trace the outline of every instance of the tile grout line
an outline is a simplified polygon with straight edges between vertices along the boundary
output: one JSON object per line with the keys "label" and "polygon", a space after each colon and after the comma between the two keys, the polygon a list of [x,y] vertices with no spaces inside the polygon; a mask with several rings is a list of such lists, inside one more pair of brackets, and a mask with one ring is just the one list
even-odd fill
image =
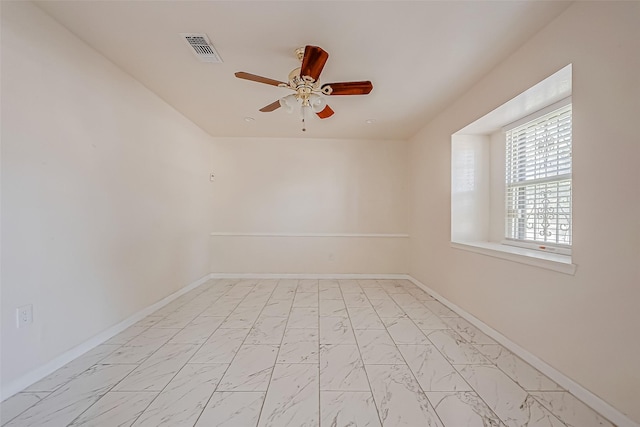
{"label": "tile grout line", "polygon": [[[3,426],[7,425],[25,412],[41,402],[45,399],[49,397],[53,392],[20,392],[13,395],[16,396],[21,393],[33,394],[38,393],[47,393],[47,396],[46,396],[28,407],[23,410],[10,419],[2,423],[1,426]],[[3,403],[13,397],[12,395],[10,398],[6,399]],[[0,422],[2,422],[1,418]]]}
{"label": "tile grout line", "polygon": [[[481,354],[483,358],[487,359],[490,363],[489,365],[485,364],[475,364],[471,363],[465,364],[456,364],[449,362],[449,360],[433,341],[429,337],[426,333],[425,335],[435,348],[453,368],[458,374],[469,386],[478,397],[487,407],[501,422],[506,423],[485,400],[484,398],[461,374],[457,366],[493,366],[508,377],[518,386],[524,391],[527,397],[530,397],[537,401],[534,396],[530,395],[529,391],[524,389],[519,383],[514,380],[495,363],[488,358],[477,349],[475,344],[466,339],[454,329],[443,319],[447,319],[451,317],[444,318],[434,312],[434,315],[440,319],[445,325],[450,326],[445,330],[450,330],[458,336],[464,342],[470,345],[475,350]],[[555,417],[560,423],[566,426],[566,424],[560,420],[550,409],[549,413]],[[424,304],[422,305],[430,311],[429,307]],[[547,409],[545,405],[540,405]],[[502,347],[499,343],[495,344]],[[430,330],[434,332],[438,330]],[[434,300],[439,302],[436,298]]]}
{"label": "tile grout line", "polygon": [[[495,416],[499,420],[503,423],[505,422],[494,410],[468,381],[460,373],[456,366],[452,363],[449,360],[436,344],[432,341],[428,335],[421,329],[416,325],[435,349],[447,362],[478,397]],[[421,301],[421,303],[426,309],[430,311],[441,321],[447,326],[450,327],[444,330],[451,330],[465,342],[472,346],[475,350],[479,352],[475,347],[456,332],[448,323],[444,321],[442,317],[434,312]],[[477,364],[464,364],[464,366],[482,366]],[[423,290],[421,290],[432,298],[434,297]],[[426,392],[421,388],[426,397]],[[435,408],[435,407],[430,400],[430,404]],[[415,324],[414,320],[410,319],[414,324]],[[432,329],[429,331],[438,331],[433,329]],[[483,355],[482,355],[485,359],[487,358]],[[427,398],[429,400],[428,395]]]}
{"label": "tile grout line", "polygon": [[[188,359],[188,360],[173,376],[167,383],[163,388],[149,403],[145,408],[144,410],[140,412],[140,413],[130,425],[133,426],[147,410],[166,388],[184,368],[188,363],[189,359],[190,361],[192,357],[193,358],[193,354],[191,358]],[[212,306],[216,302],[221,298],[225,296],[227,292],[229,292],[235,285],[234,283],[230,288],[229,290],[219,297],[213,302],[211,304]],[[206,339],[194,353],[194,355],[198,352],[201,347],[206,343]],[[219,329],[219,325],[209,336],[209,337]],[[200,313],[200,314],[207,310],[209,308],[207,307],[201,312]],[[225,319],[229,316],[230,316],[231,313],[225,317]],[[191,301],[190,299],[189,303]],[[238,305],[240,303],[239,301]],[[238,283],[237,281],[236,284]],[[217,383],[216,386],[217,388]]]}
{"label": "tile grout line", "polygon": [[[88,368],[73,377],[59,386],[52,392],[47,397],[47,398],[56,391],[60,389],[90,369],[98,365],[130,365],[128,364],[108,364],[100,363],[112,354],[121,348],[126,346],[126,344],[153,327],[153,325],[145,329],[135,336],[133,337],[124,344],[117,345],[117,346],[113,351],[101,358],[94,364]],[[85,409],[68,424],[66,425],[73,425],[74,422],[104,397],[108,393],[112,391],[114,387],[115,387],[126,378],[151,356],[157,352],[157,349],[140,363],[131,363],[131,365],[136,365],[136,367],[124,377],[118,381],[111,387],[102,394],[98,394],[99,398],[88,407]],[[187,301],[179,306],[180,307],[188,303],[198,295],[205,291],[200,291],[191,299]],[[16,418],[20,415],[27,411],[25,410],[11,420]],[[165,341],[158,349],[164,346],[166,343]],[[169,315],[161,317],[161,320],[169,316]],[[34,405],[33,405],[26,410],[31,409]],[[35,403],[38,404],[42,401]],[[205,284],[203,283],[201,286]],[[152,314],[148,315],[151,316]],[[142,321],[143,319],[139,320]]]}
{"label": "tile grout line", "polygon": [[[264,392],[264,397],[258,413],[258,418],[255,426],[259,425],[260,421],[262,417],[264,407],[271,382],[273,378],[273,373],[277,364],[278,359],[286,331],[291,312],[293,308],[293,304],[295,299],[295,294],[297,293],[297,289],[299,281],[296,279],[296,288],[294,292],[294,296],[291,302],[291,305],[289,309],[289,313],[287,317],[287,321],[285,323],[285,329],[280,340],[280,344],[278,345],[278,349],[272,370],[269,380],[267,384],[267,388]],[[281,280],[278,280],[275,287],[273,292],[270,295],[270,299],[273,294],[278,287]],[[264,309],[261,310],[261,314]],[[266,302],[265,305],[266,308]]]}
{"label": "tile grout line", "polygon": [[[404,356],[400,351],[397,344],[388,330],[382,319],[377,311],[371,302],[370,298],[365,293],[365,296],[373,308],[374,312],[384,327],[385,332],[388,334],[402,360],[416,382],[420,391],[429,404],[433,409],[434,415],[440,422],[444,427],[444,423],[440,417],[435,410],[435,408],[431,402],[426,395],[413,371],[410,368]],[[381,285],[380,287],[391,300],[395,303],[388,292]],[[398,306],[402,311],[406,316],[406,313],[402,307]],[[423,332],[420,330],[421,334]],[[424,336],[428,339],[428,337]]]}
{"label": "tile grout line", "polygon": [[[424,335],[434,348],[441,356],[454,370],[460,377],[471,389],[486,406],[496,417],[499,420],[504,423],[501,417],[499,417],[483,398],[459,372],[458,370],[449,360],[442,352],[438,347],[421,328],[418,327],[418,326],[412,318],[408,316],[409,319],[420,331]],[[447,326],[451,326],[442,319],[439,315],[432,311],[429,307],[425,305],[423,301],[419,301],[416,297],[416,299],[423,307],[431,312],[441,321]],[[431,402],[426,394],[427,393],[418,382],[418,384],[423,393],[436,412],[435,405]],[[432,298],[433,296],[413,284],[412,285]],[[436,414],[443,424],[444,426],[444,423],[440,417],[437,413]],[[453,329],[450,327],[444,330]],[[411,369],[409,368],[411,372],[415,375]],[[463,337],[459,337],[461,338],[466,342]],[[400,307],[403,311],[405,310],[401,307]],[[456,390],[452,392],[457,393]],[[431,331],[437,331],[432,329]]]}
{"label": "tile grout line", "polygon": [[[72,420],[73,421],[67,425],[70,426],[80,417],[103,398],[106,394],[110,392],[133,372],[137,369],[165,345],[176,335],[180,332],[175,332],[177,333],[173,335],[156,350],[147,357],[141,362],[128,374],[115,384],[104,394],[95,402],[87,408],[85,410]],[[149,403],[145,408],[135,419],[130,425],[136,424],[135,423],[165,389],[168,385],[175,377],[184,367],[187,364],[185,363],[176,373],[162,389],[156,395]],[[173,311],[165,316],[163,316],[161,320],[164,319],[187,304],[195,299],[199,294],[206,292],[206,290],[197,293],[190,299],[183,304],[180,304],[177,309]],[[137,337],[147,330],[152,328],[154,326],[151,326],[140,334],[135,336]],[[187,327],[190,322],[182,328],[181,327],[180,331]],[[214,302],[221,298],[225,294],[223,294],[214,301]],[[136,338],[135,337],[130,340],[126,342],[129,342]],[[108,356],[104,356],[106,357],[100,360],[104,360]],[[207,309],[205,308],[201,313]],[[203,285],[207,283],[206,281]],[[157,329],[162,329],[161,327]],[[120,346],[124,347],[125,345]]]}
{"label": "tile grout line", "polygon": [[[200,418],[206,407],[216,390],[220,382],[228,370],[232,362],[230,362],[216,383],[214,388],[211,394],[203,406],[202,411],[198,415],[193,424],[195,426]],[[168,386],[184,367],[186,367],[189,362],[204,345],[207,341],[220,327],[225,322],[223,321],[209,336],[201,345],[167,384],[164,389]],[[251,292],[249,292],[235,305],[233,310],[225,317],[225,321],[242,302],[248,297]],[[241,282],[243,280],[239,280],[232,285],[228,291],[214,301],[211,305],[212,305],[232,290],[234,286]],[[149,407],[153,401],[152,401],[143,412],[141,412],[132,425],[133,426]],[[201,314],[209,308],[207,307],[199,314]],[[211,364],[202,364],[205,365],[213,365]],[[161,394],[159,393],[156,398]]]}
{"label": "tile grout line", "polygon": [[[364,370],[368,385],[369,385],[369,390],[376,412],[378,419],[380,422],[380,426],[384,425],[380,410],[376,402],[371,384],[368,373],[365,366],[364,359],[362,355],[362,351],[358,342],[352,320],[347,307],[346,302],[344,299],[344,293],[341,286],[339,286],[340,291],[342,296],[345,303],[345,310],[347,313],[347,318],[349,322],[356,346],[362,362],[362,369]],[[358,287],[362,292],[368,302],[368,299],[364,291],[360,285],[358,280],[355,280],[355,282]]]}

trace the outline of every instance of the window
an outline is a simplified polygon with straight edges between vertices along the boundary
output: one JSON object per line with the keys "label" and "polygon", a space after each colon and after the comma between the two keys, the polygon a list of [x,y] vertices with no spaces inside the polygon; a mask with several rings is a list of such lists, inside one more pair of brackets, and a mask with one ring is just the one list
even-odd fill
{"label": "window", "polygon": [[569,64],[510,100],[464,127],[451,135],[451,245],[454,249],[469,251],[568,274],[575,274],[572,252],[572,66]]}
{"label": "window", "polygon": [[535,248],[551,246],[568,249],[571,245],[571,185],[571,165],[572,161],[571,146],[571,122],[572,110],[570,104],[506,131],[506,159],[505,170],[506,174],[505,189],[506,210],[505,217],[505,237],[511,243],[520,242],[533,244]]}

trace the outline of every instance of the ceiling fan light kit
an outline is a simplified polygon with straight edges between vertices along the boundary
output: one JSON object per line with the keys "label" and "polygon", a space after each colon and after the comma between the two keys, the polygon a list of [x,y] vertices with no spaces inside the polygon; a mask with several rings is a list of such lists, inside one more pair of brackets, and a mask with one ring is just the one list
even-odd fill
{"label": "ceiling fan light kit", "polygon": [[295,110],[299,108],[302,121],[302,130],[306,132],[306,122],[313,112],[322,120],[330,117],[335,113],[327,104],[326,100],[322,95],[328,96],[341,95],[365,95],[371,92],[373,86],[370,81],[345,82],[320,84],[319,79],[321,73],[328,58],[328,53],[318,46],[307,45],[303,48],[296,49],[295,54],[301,62],[301,66],[291,71],[288,76],[288,83],[244,72],[236,72],[235,77],[261,83],[291,89],[294,93],[284,97],[260,109],[261,112],[270,112],[282,107],[290,114]]}

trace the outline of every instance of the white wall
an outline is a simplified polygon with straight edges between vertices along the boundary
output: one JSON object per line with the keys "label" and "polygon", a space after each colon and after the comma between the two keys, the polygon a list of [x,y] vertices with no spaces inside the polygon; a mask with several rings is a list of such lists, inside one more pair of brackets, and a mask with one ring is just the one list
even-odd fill
{"label": "white wall", "polygon": [[[215,172],[213,232],[240,233],[338,234],[407,234],[407,141],[247,138],[216,138],[212,164]],[[211,236],[211,268],[213,272],[259,273],[407,273],[407,237],[291,237]]]}
{"label": "white wall", "polygon": [[[640,421],[640,383],[638,326],[640,322],[640,191],[640,145],[637,128],[640,98],[640,2],[576,2],[559,17],[524,45],[412,138],[410,148],[410,274],[593,392],[636,421]],[[579,267],[573,276],[450,248],[450,135],[570,63],[573,63],[574,225],[573,260]]]}
{"label": "white wall", "polygon": [[[211,185],[208,180],[212,143],[208,135],[28,2],[2,2],[2,383],[4,389],[21,376],[209,272],[208,244],[211,227]],[[33,304],[35,322],[27,329],[15,329],[15,309],[23,304]]]}

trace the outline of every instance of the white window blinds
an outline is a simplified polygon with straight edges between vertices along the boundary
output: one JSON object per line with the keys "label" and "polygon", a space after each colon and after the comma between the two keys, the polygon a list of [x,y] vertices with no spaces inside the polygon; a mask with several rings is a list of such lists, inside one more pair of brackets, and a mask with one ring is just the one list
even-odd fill
{"label": "white window blinds", "polygon": [[553,246],[571,246],[572,203],[571,199],[572,137],[572,110],[570,104],[507,131],[506,138],[506,238],[509,239]]}

